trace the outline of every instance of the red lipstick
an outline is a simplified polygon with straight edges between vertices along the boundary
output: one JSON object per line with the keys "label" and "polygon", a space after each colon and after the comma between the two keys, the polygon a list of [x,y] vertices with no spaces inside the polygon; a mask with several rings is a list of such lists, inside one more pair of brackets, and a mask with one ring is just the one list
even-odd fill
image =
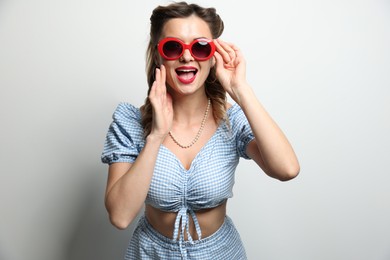
{"label": "red lipstick", "polygon": [[198,69],[194,67],[190,66],[180,66],[182,67],[178,67],[176,70],[175,69],[177,78],[181,83],[186,84],[190,84],[196,79],[196,75],[198,71]]}

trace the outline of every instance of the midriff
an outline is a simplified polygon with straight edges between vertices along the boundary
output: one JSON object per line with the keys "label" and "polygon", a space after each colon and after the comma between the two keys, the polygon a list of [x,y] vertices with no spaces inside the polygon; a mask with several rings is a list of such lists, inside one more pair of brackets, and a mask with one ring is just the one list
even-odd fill
{"label": "midriff", "polygon": [[[198,220],[202,235],[202,238],[206,238],[214,233],[220,228],[224,221],[226,214],[226,201],[218,206],[214,208],[206,209],[195,211],[195,214]],[[161,234],[168,238],[172,238],[174,229],[175,219],[176,221],[177,212],[168,212],[162,211],[153,207],[149,205],[145,205],[145,214],[148,221],[154,229],[155,229]],[[189,232],[192,238],[197,241],[198,237],[193,219],[189,215]],[[186,231],[184,234],[184,240],[188,240]],[[181,231],[181,228],[179,228],[179,235]]]}

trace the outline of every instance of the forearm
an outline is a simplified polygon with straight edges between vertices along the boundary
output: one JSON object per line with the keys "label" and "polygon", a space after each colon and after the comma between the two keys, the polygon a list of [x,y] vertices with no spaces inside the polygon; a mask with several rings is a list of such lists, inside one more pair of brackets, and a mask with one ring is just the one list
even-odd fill
{"label": "forearm", "polygon": [[[105,202],[107,210],[108,210],[111,222],[117,227],[122,229],[127,227],[132,222],[139,212],[145,201],[148,192],[161,142],[160,140],[152,137],[148,137],[144,147],[135,161],[129,169],[112,185],[106,193],[106,198]],[[115,170],[119,172],[114,172],[111,174],[121,174],[119,170]]]}
{"label": "forearm", "polygon": [[237,97],[237,100],[248,120],[254,135],[263,166],[263,170],[269,175],[280,180],[286,180],[295,177],[299,171],[299,164],[294,151],[288,140],[282,131],[264,108],[256,97],[252,89],[249,85],[245,85],[236,93]]}

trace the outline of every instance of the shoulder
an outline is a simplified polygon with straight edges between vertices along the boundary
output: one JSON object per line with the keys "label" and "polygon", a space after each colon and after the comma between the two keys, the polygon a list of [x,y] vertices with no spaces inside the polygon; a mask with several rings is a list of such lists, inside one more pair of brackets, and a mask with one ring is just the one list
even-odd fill
{"label": "shoulder", "polygon": [[116,119],[122,120],[120,119],[130,119],[138,121],[142,120],[141,119],[141,113],[140,109],[129,103],[123,102],[122,102],[118,104],[114,112],[113,117],[114,121]]}
{"label": "shoulder", "polygon": [[236,103],[235,103],[231,105],[231,106],[227,111],[227,118],[231,129],[233,133],[233,134],[237,134],[242,133],[249,134],[251,130],[249,123],[245,114],[241,107]]}
{"label": "shoulder", "polygon": [[245,116],[241,108],[237,103],[232,103],[234,104],[227,103],[226,108],[227,106],[227,117],[230,121],[234,120],[233,121],[237,118],[239,118],[243,116]]}
{"label": "shoulder", "polygon": [[113,123],[122,131],[132,136],[138,136],[141,141],[143,134],[142,118],[140,109],[131,104],[123,102],[119,103],[114,112],[112,117],[113,119]]}
{"label": "shoulder", "polygon": [[114,162],[127,162],[132,163],[138,155],[144,144],[143,131],[141,120],[141,114],[139,109],[132,105],[127,103],[119,103],[116,108],[112,116],[113,120],[110,125],[107,133],[104,148],[102,155],[102,162],[110,164]]}
{"label": "shoulder", "polygon": [[228,110],[234,105],[230,104],[232,103],[226,102],[226,106],[225,104],[226,110]]}

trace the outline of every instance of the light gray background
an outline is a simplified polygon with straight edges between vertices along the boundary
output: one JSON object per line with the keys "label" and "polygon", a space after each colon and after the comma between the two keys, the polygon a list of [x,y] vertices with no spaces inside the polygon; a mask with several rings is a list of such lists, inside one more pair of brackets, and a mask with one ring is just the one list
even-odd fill
{"label": "light gray background", "polygon": [[[390,260],[390,173],[389,166],[390,144],[390,2],[383,0],[323,0],[235,1],[196,1],[217,8],[227,27],[222,38],[238,45],[246,55],[248,79],[260,100],[286,133],[298,154],[302,168],[300,176],[291,182],[283,183],[267,177],[251,161],[241,161],[236,176],[235,197],[229,202],[229,212],[240,232],[250,259],[285,260]],[[100,164],[100,155],[112,112],[120,101],[127,101],[141,106],[147,90],[144,69],[144,55],[148,36],[149,16],[154,7],[168,1],[38,0],[0,0],[0,158],[1,162],[0,197],[0,259],[13,260],[121,259],[132,230],[119,231],[110,225],[102,202],[106,179],[106,165]]]}

